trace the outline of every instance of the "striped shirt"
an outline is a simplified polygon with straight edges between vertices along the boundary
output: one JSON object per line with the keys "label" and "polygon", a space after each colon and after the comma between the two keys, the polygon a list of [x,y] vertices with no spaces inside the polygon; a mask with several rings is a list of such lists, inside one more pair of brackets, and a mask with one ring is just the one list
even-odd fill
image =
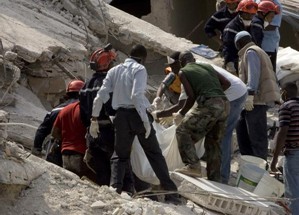
{"label": "striped shirt", "polygon": [[285,104],[282,104],[279,110],[279,126],[281,127],[286,126],[290,127],[288,129],[285,146],[290,149],[295,148],[299,148],[299,98],[293,98],[283,103]]}

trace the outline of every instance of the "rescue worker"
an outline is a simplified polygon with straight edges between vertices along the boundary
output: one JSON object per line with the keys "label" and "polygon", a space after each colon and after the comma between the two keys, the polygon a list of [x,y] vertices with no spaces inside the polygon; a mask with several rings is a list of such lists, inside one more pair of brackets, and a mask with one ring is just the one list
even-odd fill
{"label": "rescue worker", "polygon": [[[111,169],[110,164],[110,159],[113,152],[114,134],[114,128],[110,119],[109,116],[115,116],[115,111],[111,106],[111,100],[109,100],[104,106],[98,118],[100,125],[100,131],[99,136],[95,138],[91,137],[87,129],[86,139],[88,148],[86,152],[85,161],[90,168],[96,173],[96,180],[97,184],[101,185],[105,185],[109,186],[110,182]],[[87,81],[83,87],[80,92],[80,112],[82,120],[86,128],[89,128],[90,124],[90,120],[92,112],[92,107],[93,101],[96,96],[97,92],[102,85],[103,81],[106,76],[109,69],[113,67],[113,63],[116,59],[117,55],[111,44],[107,44],[104,48],[99,48],[93,52],[90,58],[90,67],[94,72],[91,79]]]}
{"label": "rescue worker", "polygon": [[253,17],[256,13],[258,8],[257,2],[256,4],[253,0],[242,0],[238,5],[237,9],[238,15],[228,23],[223,32],[223,48],[224,64],[224,68],[228,71],[234,74],[238,74],[238,52],[235,46],[234,41],[235,35],[239,32],[245,30],[249,31],[250,25]]}
{"label": "rescue worker", "polygon": [[[43,143],[46,137],[50,134],[55,120],[58,114],[63,108],[69,104],[77,101],[79,97],[79,92],[82,87],[83,87],[84,83],[83,81],[77,80],[72,80],[74,81],[70,81],[66,89],[66,93],[65,97],[66,101],[60,104],[47,114],[44,119],[40,126],[38,128],[35,135],[34,141],[34,145],[31,151],[32,153],[33,154],[37,156],[41,156],[41,152],[43,147]],[[62,166],[62,158],[60,152],[60,150],[56,150],[57,153],[49,155],[47,153],[46,158],[46,160],[55,164]],[[48,146],[46,147],[50,147],[52,146]]]}
{"label": "rescue worker", "polygon": [[[247,89],[245,83],[237,77],[228,72],[222,68],[211,64],[214,70],[215,70],[226,78],[230,83],[230,87],[227,82],[225,85],[221,83],[222,88],[226,96],[230,103],[230,111],[227,120],[227,124],[224,137],[223,138],[221,144],[221,183],[228,184],[229,179],[230,175],[231,163],[231,149],[232,135],[239,118],[241,112],[243,108],[247,95]],[[160,111],[155,111],[151,112],[151,113],[155,120],[158,119],[160,120],[161,117],[168,117],[172,115],[172,113],[179,111],[183,107],[187,97],[184,89],[182,86],[182,92],[179,99],[179,103],[167,109]]]}
{"label": "rescue worker", "polygon": [[[194,58],[191,52],[187,51],[180,54],[181,70],[180,68],[179,76],[187,95],[187,98],[185,103],[181,110],[173,114],[175,124],[177,125],[176,134],[179,149],[182,160],[186,165],[185,167],[175,170],[176,171],[188,175],[196,177],[201,177],[201,165],[194,146],[194,143],[205,137],[205,142],[204,144],[207,156],[207,175],[209,180],[220,182],[221,178],[220,170],[221,164],[221,154],[220,143],[224,135],[226,122],[229,111],[229,103],[222,89],[221,83],[228,83],[223,85],[229,86],[230,82],[222,75],[218,73],[209,65],[200,63],[196,63]],[[197,106],[193,107],[193,106],[196,101]]]}
{"label": "rescue worker", "polygon": [[257,14],[253,17],[250,29],[250,33],[252,37],[253,42],[260,47],[261,47],[264,35],[263,31],[272,21],[275,15],[280,13],[279,12],[279,7],[274,3],[270,0],[263,0],[265,1],[261,1],[258,5],[258,9]]}
{"label": "rescue worker", "polygon": [[248,96],[246,100],[244,109],[241,113],[239,121],[236,127],[237,136],[240,152],[243,155],[250,155],[262,158],[267,161],[268,148],[267,125],[267,110],[269,106],[274,106],[275,102],[279,102],[280,98],[279,91],[272,65],[269,56],[259,47],[253,42],[250,34],[246,31],[240,31],[235,38],[235,43],[236,47],[239,51],[238,53],[240,61],[239,60],[240,76],[241,80],[247,85]]}
{"label": "rescue worker", "polygon": [[[279,46],[280,38],[280,34],[279,29],[281,25],[282,19],[282,9],[283,11],[282,5],[280,0],[273,0],[273,3],[278,6],[280,13],[276,14],[270,23],[264,28],[263,35],[263,40],[261,46],[262,49],[270,56],[270,60],[271,60],[274,72],[276,72],[276,67],[277,53]],[[261,1],[257,0],[256,0],[257,3]]]}
{"label": "rescue worker", "polygon": [[[112,166],[111,186],[116,188],[116,192],[121,193],[123,189],[125,170],[130,160],[130,154],[134,137],[137,136],[142,147],[156,175],[160,181],[162,187],[166,190],[173,191],[177,191],[177,187],[170,178],[166,162],[158,143],[152,124],[152,117],[147,114],[147,108],[151,105],[145,96],[147,80],[147,73],[146,69],[143,65],[147,56],[147,51],[145,47],[141,45],[136,45],[131,49],[130,56],[123,63],[110,69],[103,83],[94,100],[90,130],[90,134],[95,138],[98,134],[99,129],[97,119],[104,105],[111,97],[111,93],[113,93],[112,102],[112,106],[116,111],[114,122],[115,130],[115,150],[111,160]],[[166,194],[165,200],[175,204],[180,204],[181,202],[177,194]]]}
{"label": "rescue worker", "polygon": [[225,7],[225,0],[216,0],[216,6],[215,4],[216,11],[218,11],[224,7]]}
{"label": "rescue worker", "polygon": [[237,14],[236,10],[240,0],[225,0],[225,6],[219,10],[214,13],[205,24],[204,30],[206,34],[209,38],[214,40],[220,46],[219,51],[223,52],[222,51],[222,45],[223,47],[222,37],[223,31],[225,27]]}
{"label": "rescue worker", "polygon": [[159,87],[156,94],[156,97],[153,101],[153,105],[154,105],[156,109],[162,109],[162,96],[164,93],[166,97],[170,102],[172,104],[176,104],[180,95],[181,91],[181,86],[180,88],[181,83],[177,74],[176,69],[174,70],[171,68],[175,67],[179,67],[179,60],[178,62],[180,52],[175,52],[171,55],[167,57],[167,63],[168,67],[165,68],[165,74],[167,75]]}
{"label": "rescue worker", "polygon": [[53,128],[51,134],[57,140],[61,141],[61,149],[63,164],[63,168],[64,168],[76,174],[80,177],[85,176],[90,179],[94,180],[94,175],[90,169],[87,166],[83,160],[84,155],[86,150],[86,139],[85,141],[86,128],[82,122],[80,114],[80,108],[79,101],[77,101],[64,107],[59,113],[54,123]]}

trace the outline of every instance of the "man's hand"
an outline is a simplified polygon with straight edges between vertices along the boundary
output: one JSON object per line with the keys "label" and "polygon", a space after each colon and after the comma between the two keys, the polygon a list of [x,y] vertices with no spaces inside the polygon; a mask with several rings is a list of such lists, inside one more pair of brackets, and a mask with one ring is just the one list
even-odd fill
{"label": "man's hand", "polygon": [[151,132],[151,123],[149,122],[143,122],[144,128],[145,126],[145,132],[146,130],[145,135],[146,140],[149,136]]}
{"label": "man's hand", "polygon": [[97,138],[99,133],[99,128],[98,121],[96,120],[91,120],[91,122],[89,130],[90,135],[94,138]]}
{"label": "man's hand", "polygon": [[157,116],[157,112],[159,111],[154,111],[150,112],[150,113],[154,119],[154,120],[158,120]]}
{"label": "man's hand", "polygon": [[225,67],[226,70],[231,73],[234,74],[236,73],[236,69],[234,65],[234,62],[228,62]]}
{"label": "man's hand", "polygon": [[274,158],[273,156],[271,163],[270,164],[270,168],[272,172],[278,172],[279,171],[276,166],[277,164],[277,160],[278,162],[277,158]]}
{"label": "man's hand", "polygon": [[180,124],[184,117],[180,112],[176,112],[178,113],[173,113],[174,120],[173,118],[173,120],[175,125],[178,126]]}
{"label": "man's hand", "polygon": [[249,95],[248,94],[247,99],[245,103],[244,107],[246,111],[252,111],[254,108],[253,99],[254,101],[254,96],[253,95]]}
{"label": "man's hand", "polygon": [[40,148],[32,147],[31,152],[32,154],[36,156],[41,157],[42,153],[41,154],[42,149]]}
{"label": "man's hand", "polygon": [[152,103],[154,106],[156,110],[158,110],[162,108],[162,101],[161,97],[156,97],[153,101],[153,103]]}

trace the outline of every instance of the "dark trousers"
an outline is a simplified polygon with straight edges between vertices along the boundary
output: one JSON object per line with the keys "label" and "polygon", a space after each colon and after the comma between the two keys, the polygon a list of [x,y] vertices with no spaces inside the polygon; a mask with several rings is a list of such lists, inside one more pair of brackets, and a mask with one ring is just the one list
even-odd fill
{"label": "dark trousers", "polygon": [[110,182],[111,172],[111,168],[110,161],[112,154],[114,150],[114,128],[111,126],[109,126],[105,128],[100,128],[100,134],[98,138],[93,138],[88,132],[86,135],[87,145],[89,149],[89,152],[91,156],[90,160],[88,162],[88,166],[95,171],[96,175],[96,183],[99,185],[105,185],[109,186]]}
{"label": "dark trousers", "polygon": [[110,185],[116,189],[119,194],[123,188],[123,182],[125,174],[125,170],[130,162],[130,155],[133,141],[135,136],[137,135],[139,141],[153,170],[160,181],[162,187],[166,190],[172,190],[176,191],[178,189],[174,183],[170,178],[167,165],[164,157],[163,156],[156,137],[154,128],[152,127],[151,133],[147,139],[145,139],[145,129],[142,121],[139,115],[135,109],[128,109],[118,108],[114,121],[115,131],[115,142],[114,153],[111,160],[112,169],[111,174],[111,180]]}
{"label": "dark trousers", "polygon": [[268,145],[267,132],[267,118],[266,114],[267,110],[267,105],[254,105],[254,109],[251,111],[242,110],[240,118],[236,127],[237,136],[240,152],[243,155],[250,155],[258,157],[267,160]]}
{"label": "dark trousers", "polygon": [[273,68],[274,73],[276,73],[276,67],[277,55],[277,51],[273,52],[266,52],[270,58]]}

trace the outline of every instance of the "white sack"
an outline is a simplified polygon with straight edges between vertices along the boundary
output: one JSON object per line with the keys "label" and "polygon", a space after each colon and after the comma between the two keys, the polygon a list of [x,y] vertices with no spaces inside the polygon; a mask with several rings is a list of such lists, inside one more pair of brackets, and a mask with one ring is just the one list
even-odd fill
{"label": "white sack", "polygon": [[[169,171],[172,171],[176,169],[184,166],[178,149],[178,145],[177,140],[175,134],[176,126],[174,125],[168,128],[165,128],[161,125],[155,122],[154,121],[153,126],[156,131],[156,135],[162,151],[164,157],[168,166]],[[142,180],[149,183],[157,185],[159,184],[159,181],[152,169],[140,144],[136,136],[132,147],[131,158],[131,162],[133,171],[136,175],[138,177]],[[198,141],[195,145],[197,152],[198,157],[201,158],[204,153],[204,138],[203,140]]]}

